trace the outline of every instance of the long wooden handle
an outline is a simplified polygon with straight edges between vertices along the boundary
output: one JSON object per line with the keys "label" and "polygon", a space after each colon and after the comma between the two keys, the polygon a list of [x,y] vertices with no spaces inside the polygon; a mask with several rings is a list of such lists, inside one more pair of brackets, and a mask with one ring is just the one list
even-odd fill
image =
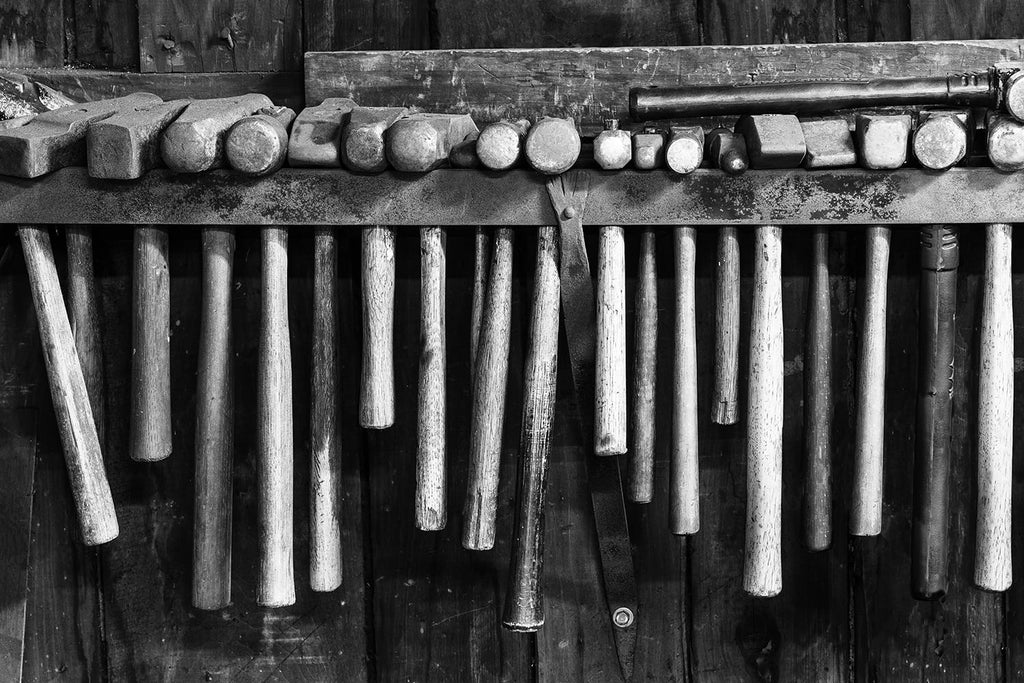
{"label": "long wooden handle", "polygon": [[653,496],[653,479],[656,424],[657,329],[658,321],[657,278],[655,244],[655,232],[646,227],[641,234],[641,252],[637,277],[634,362],[633,367],[633,409],[632,413],[633,437],[627,481],[627,495],[629,500],[636,503],[649,503]]}
{"label": "long wooden handle", "polygon": [[312,357],[310,506],[310,584],[313,591],[324,592],[336,590],[342,583],[341,504],[341,474],[338,417],[338,348],[339,304],[338,300],[337,243],[334,228],[330,226],[319,226],[314,233]]}
{"label": "long wooden handle", "polygon": [[259,525],[259,570],[257,578],[257,603],[262,606],[276,607],[294,604],[292,511],[293,507],[293,435],[291,358],[287,301],[287,230],[280,227],[264,227],[261,234],[262,246],[261,322],[258,364],[257,411],[257,466]]}
{"label": "long wooden handle", "polygon": [[600,229],[596,300],[595,409],[594,451],[598,455],[620,455],[627,451],[626,421],[627,411],[625,323],[625,264],[623,228],[618,226],[605,226]]}
{"label": "long wooden handle", "polygon": [[474,234],[474,269],[471,308],[470,349],[470,385],[472,389],[475,374],[476,361],[485,300],[487,287],[490,261],[491,245],[490,235],[484,228],[476,227]]}
{"label": "long wooden handle", "polygon": [[832,537],[832,457],[831,434],[833,412],[832,391],[832,331],[828,260],[829,236],[827,227],[815,227],[813,232],[812,273],[810,278],[805,365],[805,395],[804,399],[805,421],[805,478],[803,507],[804,543],[809,550],[820,551],[830,548]]}
{"label": "long wooden handle", "polygon": [[233,413],[231,292],[235,238],[234,229],[229,227],[203,227],[202,232],[202,291],[196,398],[196,439],[194,531],[192,601],[196,608],[209,610],[222,609],[230,604],[231,578]]}
{"label": "long wooden handle", "polygon": [[1011,275],[1011,249],[1012,225],[994,224],[986,227],[986,251],[980,343],[978,415],[978,495],[976,545],[974,582],[981,588],[997,591],[1007,590],[1012,582],[1011,540],[1012,447],[1013,435],[1014,345]]}
{"label": "long wooden handle", "polygon": [[686,226],[674,228],[676,281],[673,374],[673,414],[670,468],[670,531],[675,534],[695,534],[700,529],[699,500],[696,340],[695,321],[695,228]]}
{"label": "long wooden handle", "polygon": [[437,227],[423,227],[420,234],[421,272],[421,342],[419,372],[415,523],[420,530],[440,530],[445,528],[447,521],[446,432],[446,353],[445,328],[446,238],[444,229]]}
{"label": "long wooden handle", "polygon": [[132,358],[131,371],[131,392],[132,406],[130,426],[130,454],[132,459],[141,462],[154,462],[167,458],[172,452],[172,433],[170,387],[170,288],[168,268],[168,252],[169,236],[166,228],[150,226],[139,226],[134,231]]}
{"label": "long wooden handle", "polygon": [[56,419],[64,451],[71,489],[78,513],[83,542],[87,545],[104,544],[118,536],[118,525],[86,386],[60,287],[49,235],[46,228],[35,226],[21,226],[18,231],[28,272]]}
{"label": "long wooden handle", "polygon": [[882,226],[867,227],[866,236],[866,261],[861,338],[857,368],[856,419],[854,450],[853,494],[850,515],[850,534],[862,536],[873,536],[881,533],[882,521],[885,383],[886,367],[886,308],[890,238],[890,228]]}
{"label": "long wooden handle", "polygon": [[105,444],[105,426],[106,405],[102,340],[99,328],[99,312],[93,258],[93,235],[91,227],[71,225],[66,228],[66,247],[68,262],[68,283],[67,292],[69,318],[92,409],[93,417],[101,447]]}
{"label": "long wooden handle", "polygon": [[530,329],[530,340],[524,370],[523,418],[520,445],[516,516],[512,546],[509,590],[506,596],[503,618],[504,626],[514,631],[535,632],[544,622],[543,598],[541,589],[544,554],[544,517],[545,493],[556,391],[560,287],[558,266],[559,260],[557,229],[553,227],[540,227],[538,233],[537,260]]}
{"label": "long wooden handle", "polygon": [[755,231],[754,284],[751,326],[748,404],[747,471],[747,500],[744,575],[744,589],[752,595],[766,597],[777,595],[781,590],[782,579],[781,564],[782,426],[783,414],[783,334],[781,272],[781,228],[777,226],[760,226]]}
{"label": "long wooden handle", "polygon": [[919,309],[919,367],[915,451],[914,496],[912,522],[911,589],[914,596],[920,599],[934,599],[944,595],[948,582],[949,468],[950,464],[953,375],[955,336],[956,283],[959,254],[955,227],[932,224],[921,229],[921,250],[922,264]]}
{"label": "long wooden handle", "polygon": [[362,230],[363,361],[360,400],[360,425],[369,429],[386,429],[394,424],[394,391],[393,346],[395,277],[395,258],[394,229],[386,226],[374,226]]}
{"label": "long wooden handle", "polygon": [[514,231],[505,227],[494,230],[490,278],[480,334],[471,418],[469,478],[464,508],[463,547],[474,550],[487,550],[494,546],[502,433],[504,417],[511,318],[511,292]]}
{"label": "long wooden handle", "polygon": [[712,409],[712,419],[714,423],[724,425],[736,424],[738,417],[738,382],[740,315],[740,255],[736,227],[724,226],[719,229],[717,248],[717,263],[715,279],[716,293],[715,307],[714,382]]}

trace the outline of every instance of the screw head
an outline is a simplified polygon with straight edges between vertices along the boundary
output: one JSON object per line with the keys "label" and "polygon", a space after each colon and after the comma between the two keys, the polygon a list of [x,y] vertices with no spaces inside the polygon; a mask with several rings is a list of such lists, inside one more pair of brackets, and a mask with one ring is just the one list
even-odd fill
{"label": "screw head", "polygon": [[628,607],[619,607],[614,611],[612,616],[614,625],[620,628],[626,628],[632,625],[634,621],[634,614]]}
{"label": "screw head", "polygon": [[562,215],[566,220],[570,220],[576,217],[577,213],[575,208],[571,206],[564,208]]}

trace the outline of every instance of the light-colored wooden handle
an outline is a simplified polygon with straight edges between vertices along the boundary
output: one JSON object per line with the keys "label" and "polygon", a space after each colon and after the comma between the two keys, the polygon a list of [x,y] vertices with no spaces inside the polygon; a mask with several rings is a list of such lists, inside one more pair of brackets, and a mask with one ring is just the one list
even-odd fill
{"label": "light-colored wooden handle", "polygon": [[658,323],[657,276],[656,268],[655,233],[651,228],[645,228],[641,235],[641,251],[637,277],[634,362],[633,371],[632,449],[630,455],[627,485],[627,495],[629,500],[636,503],[649,503],[653,496],[653,479],[656,426],[657,327]]}
{"label": "light-colored wooden handle", "polygon": [[469,475],[464,510],[463,547],[473,550],[487,550],[494,546],[501,448],[505,403],[511,319],[511,291],[514,230],[505,227],[494,230],[492,261],[478,349],[471,419]]}
{"label": "light-colored wooden handle", "polygon": [[445,329],[446,237],[444,229],[437,227],[423,227],[420,236],[421,272],[421,343],[419,368],[415,522],[418,529],[431,531],[444,529],[447,522],[446,433],[446,350]]}
{"label": "light-colored wooden handle", "polygon": [[594,453],[599,456],[624,454],[627,450],[627,410],[625,320],[625,264],[623,228],[618,226],[600,227],[596,303],[595,402]]}
{"label": "light-colored wooden handle", "polygon": [[781,554],[783,381],[784,377],[781,272],[781,228],[777,226],[760,226],[755,230],[754,285],[751,325],[748,404],[746,533],[744,564],[744,591],[755,596],[769,597],[779,594],[782,586]]}
{"label": "light-colored wooden handle", "polygon": [[538,231],[537,261],[531,314],[530,339],[524,368],[523,387],[523,413],[517,486],[515,530],[512,545],[510,579],[502,621],[506,628],[515,631],[536,631],[544,622],[543,594],[541,589],[544,554],[544,523],[545,491],[556,393],[560,298],[559,253],[556,227],[541,227]]}
{"label": "light-colored wooden handle", "polygon": [[86,386],[59,283],[48,230],[38,226],[21,226],[18,231],[28,272],[56,420],[64,451],[70,484],[78,515],[83,542],[87,545],[98,545],[117,538],[118,525]]}
{"label": "light-colored wooden handle", "polygon": [[147,226],[136,228],[134,232],[132,359],[131,370],[131,388],[132,408],[130,426],[130,454],[132,459],[141,462],[154,462],[167,458],[172,452],[172,431],[170,389],[170,288],[168,268],[168,252],[169,236],[166,228]]}
{"label": "light-colored wooden handle", "polygon": [[257,604],[267,607],[279,607],[293,604],[295,600],[293,573],[293,427],[291,358],[287,298],[287,230],[280,227],[263,227],[261,233],[262,249],[261,320],[258,362],[257,411],[257,467],[259,527],[259,570],[257,578]]}
{"label": "light-colored wooden handle", "polygon": [[854,448],[853,488],[850,515],[850,534],[860,536],[874,536],[881,533],[882,523],[884,429],[884,410],[886,363],[886,311],[888,271],[890,243],[890,227],[874,226],[866,229],[866,261],[861,338],[857,368],[856,417]]}
{"label": "light-colored wooden handle", "polygon": [[93,238],[92,227],[69,225],[65,230],[68,265],[68,284],[67,291],[68,313],[78,355],[90,400],[93,417],[101,447],[105,446],[106,416],[105,384],[102,340],[99,328],[99,310],[93,259]]}
{"label": "light-colored wooden handle", "polygon": [[474,271],[471,307],[470,344],[470,386],[472,391],[473,381],[475,375],[476,361],[488,279],[491,248],[491,241],[489,233],[483,228],[477,227],[474,234]]}
{"label": "light-colored wooden handle", "polygon": [[830,302],[828,256],[829,239],[828,228],[815,226],[813,235],[812,268],[808,297],[807,334],[805,357],[805,394],[804,399],[805,421],[805,475],[803,513],[804,529],[804,543],[809,550],[820,551],[830,548],[832,537],[832,456],[831,435],[833,407],[831,386],[832,378],[832,330]]}
{"label": "light-colored wooden handle", "polygon": [[231,577],[233,417],[231,293],[235,237],[232,227],[203,227],[202,232],[202,294],[196,394],[195,491],[192,601],[195,608],[209,610],[221,609],[230,605]]}
{"label": "light-colored wooden handle", "polygon": [[338,348],[339,304],[338,300],[337,243],[334,228],[330,226],[318,226],[314,232],[312,358],[310,510],[310,586],[314,591],[323,592],[336,590],[342,583],[341,509],[341,447],[338,423]]}
{"label": "light-colored wooden handle", "polygon": [[715,351],[712,419],[714,423],[722,425],[736,424],[738,418],[738,377],[739,355],[740,313],[740,255],[736,227],[724,226],[719,229],[717,251],[715,318]]}
{"label": "light-colored wooden handle", "polygon": [[368,429],[386,429],[394,424],[394,390],[393,345],[395,279],[395,237],[393,227],[375,226],[362,230],[363,358],[360,400],[360,425]]}
{"label": "light-colored wooden handle", "polygon": [[974,581],[980,588],[996,591],[1008,590],[1012,581],[1011,528],[1014,346],[1011,276],[1011,248],[1012,226],[1005,224],[994,224],[986,226],[986,251],[980,343],[978,413],[978,480],[976,548]]}
{"label": "light-colored wooden handle", "polygon": [[673,413],[670,464],[670,531],[675,534],[695,534],[700,528],[699,499],[696,339],[695,322],[695,228],[686,226],[674,228],[676,282],[673,373]]}

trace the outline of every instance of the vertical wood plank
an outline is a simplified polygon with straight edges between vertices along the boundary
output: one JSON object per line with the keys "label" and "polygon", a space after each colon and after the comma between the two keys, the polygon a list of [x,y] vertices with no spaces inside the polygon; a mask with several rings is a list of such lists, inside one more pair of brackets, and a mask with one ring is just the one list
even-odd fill
{"label": "vertical wood plank", "polygon": [[834,42],[838,39],[836,0],[767,0],[754,4],[738,0],[717,0],[701,3],[699,17],[703,27],[702,44],[736,44]]}
{"label": "vertical wood plank", "polygon": [[306,35],[306,50],[373,50],[426,49],[439,47],[431,37],[431,14],[435,4],[430,0],[305,0],[303,7]]}
{"label": "vertical wood plank", "polygon": [[73,59],[77,65],[94,68],[139,70],[138,4],[131,0],[73,0],[75,35]]}
{"label": "vertical wood plank", "polygon": [[911,40],[921,40],[982,39],[1021,35],[1024,30],[1024,16],[1021,12],[1019,3],[1014,0],[984,0],[956,2],[952,0],[909,0],[911,27]]}
{"label": "vertical wood plank", "polygon": [[65,60],[64,4],[61,0],[0,0],[0,63],[7,67],[62,67]]}
{"label": "vertical wood plank", "polygon": [[845,23],[845,38],[841,33],[838,38],[853,42],[882,41],[896,41],[909,40],[911,35],[910,4],[909,0],[845,0],[845,14],[842,10],[844,3],[837,2],[837,11],[841,22]]}

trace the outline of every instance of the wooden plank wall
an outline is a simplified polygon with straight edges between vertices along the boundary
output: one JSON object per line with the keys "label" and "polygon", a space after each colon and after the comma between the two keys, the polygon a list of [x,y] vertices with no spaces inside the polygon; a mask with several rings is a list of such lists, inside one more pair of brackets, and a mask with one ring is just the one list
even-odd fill
{"label": "wooden plank wall", "polygon": [[[567,370],[560,372],[555,443],[549,492],[548,626],[537,636],[512,636],[498,627],[507,563],[513,473],[533,236],[523,229],[517,242],[513,341],[498,548],[474,555],[459,548],[460,503],[465,481],[470,231],[452,229],[448,236],[449,394],[452,517],[447,532],[415,533],[411,520],[419,276],[416,234],[404,231],[398,241],[397,354],[398,424],[386,433],[362,433],[355,424],[356,391],[343,392],[342,437],[345,471],[346,581],[339,593],[314,597],[307,588],[305,508],[296,512],[298,603],[285,611],[258,610],[253,604],[254,510],[252,433],[259,254],[255,232],[240,235],[235,264],[236,428],[234,605],[223,613],[203,614],[189,608],[195,370],[199,287],[199,233],[177,230],[172,239],[172,334],[175,453],[165,464],[143,466],[126,457],[131,232],[118,228],[98,234],[97,253],[108,393],[107,460],[122,527],[122,539],[96,552],[76,543],[69,494],[46,391],[27,392],[39,418],[11,420],[36,451],[24,651],[25,680],[599,680],[616,665],[603,619],[594,533]],[[783,258],[786,368],[785,589],[781,598],[754,601],[740,591],[744,476],[744,430],[711,426],[709,416],[712,310],[698,305],[703,531],[691,540],[665,535],[669,392],[660,388],[656,502],[630,508],[641,597],[636,680],[1014,680],[1024,676],[1024,588],[993,596],[969,587],[973,533],[974,383],[983,245],[976,237],[965,239],[959,296],[956,470],[960,473],[953,500],[954,591],[940,604],[915,603],[907,591],[917,287],[915,231],[894,231],[890,288],[886,525],[881,539],[845,543],[849,439],[836,438],[837,542],[830,552],[811,555],[798,546],[803,369],[802,364],[809,234],[787,230]],[[243,89],[298,78],[303,50],[594,46],[1015,37],[1024,33],[1024,17],[1012,0],[714,0],[562,0],[507,3],[472,0],[216,0],[45,0],[0,0],[0,67],[70,66],[181,74],[176,86],[197,97],[221,94],[215,79],[186,77],[189,72],[284,72],[224,77]],[[864,243],[860,231],[836,230],[831,248],[837,438],[852,432],[852,385]],[[291,243],[290,292],[295,381],[296,505],[305,506],[311,278],[309,233],[295,228]],[[358,386],[360,320],[357,240],[344,236],[341,246],[343,387]],[[31,331],[26,338],[0,337],[20,349],[37,348],[30,313],[7,304],[25,298],[25,282],[0,270],[3,329]],[[660,359],[671,358],[671,239],[659,239]],[[713,300],[714,230],[698,230],[698,301]],[[637,243],[627,241],[631,298]],[[750,273],[750,235],[743,235],[744,273]],[[18,367],[40,369],[38,349]],[[744,321],[749,315],[750,278],[744,280]],[[1015,295],[1024,295],[1024,277],[1014,278]],[[1017,503],[1024,486],[1017,467]],[[125,88],[143,81],[121,76]],[[62,83],[75,88],[74,71]]]}

